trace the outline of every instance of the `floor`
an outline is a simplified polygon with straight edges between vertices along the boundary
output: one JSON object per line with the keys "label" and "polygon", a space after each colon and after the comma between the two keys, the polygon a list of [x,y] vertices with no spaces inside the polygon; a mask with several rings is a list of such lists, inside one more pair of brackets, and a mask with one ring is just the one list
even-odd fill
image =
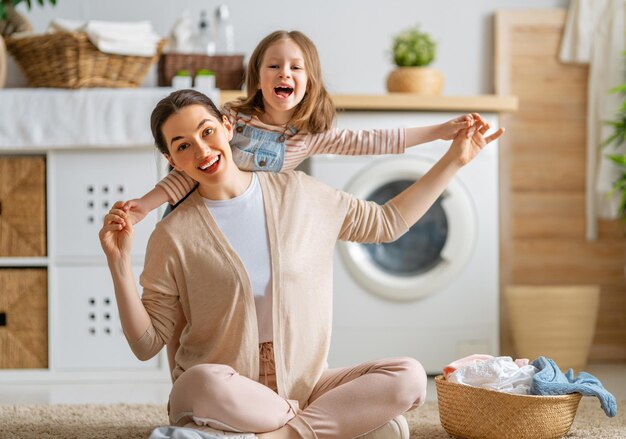
{"label": "floor", "polygon": [[[170,383],[108,383],[94,384],[72,383],[36,384],[0,384],[0,404],[70,404],[93,403],[151,403],[162,404],[166,403],[170,389]],[[618,364],[590,364],[586,370],[599,378],[607,389],[619,400],[626,400],[626,363]],[[434,380],[431,376],[428,385],[428,400],[436,400],[436,392]]]}

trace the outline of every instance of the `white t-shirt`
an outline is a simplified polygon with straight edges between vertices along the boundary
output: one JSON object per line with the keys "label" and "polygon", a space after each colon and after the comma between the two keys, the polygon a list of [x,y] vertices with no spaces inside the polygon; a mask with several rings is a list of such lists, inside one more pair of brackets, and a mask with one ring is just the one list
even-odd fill
{"label": "white t-shirt", "polygon": [[269,246],[262,191],[256,174],[252,174],[251,183],[244,193],[234,198],[226,200],[214,200],[204,199],[205,204],[229,243],[241,259],[249,277],[254,295],[255,301],[260,343],[273,341],[271,263]]}

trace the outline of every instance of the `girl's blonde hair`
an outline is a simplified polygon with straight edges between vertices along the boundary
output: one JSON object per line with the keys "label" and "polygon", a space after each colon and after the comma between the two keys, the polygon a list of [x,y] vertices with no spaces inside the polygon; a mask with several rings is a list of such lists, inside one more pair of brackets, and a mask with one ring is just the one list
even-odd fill
{"label": "girl's blonde hair", "polygon": [[264,38],[257,46],[252,54],[248,64],[245,81],[247,93],[247,98],[233,102],[231,106],[235,111],[251,115],[259,116],[265,111],[262,94],[259,85],[261,64],[266,51],[273,44],[284,39],[290,39],[296,43],[303,52],[305,67],[308,77],[307,90],[301,102],[297,105],[294,113],[288,124],[301,131],[312,133],[319,133],[331,129],[337,112],[323,84],[320,62],[316,47],[310,39],[299,31],[279,31],[273,32]]}

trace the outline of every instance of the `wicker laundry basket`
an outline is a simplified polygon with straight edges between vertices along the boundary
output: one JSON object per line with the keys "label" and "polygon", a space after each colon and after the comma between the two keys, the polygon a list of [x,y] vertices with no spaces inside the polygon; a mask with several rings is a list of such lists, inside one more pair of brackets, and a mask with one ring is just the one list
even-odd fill
{"label": "wicker laundry basket", "polygon": [[561,438],[568,432],[573,422],[582,395],[578,393],[556,396],[519,395],[449,382],[442,375],[435,378],[437,392],[440,420],[447,433],[455,438],[480,439],[542,439]]}
{"label": "wicker laundry basket", "polygon": [[27,78],[29,86],[34,87],[76,88],[93,87],[138,87],[143,81],[151,65],[158,60],[165,40],[160,41],[156,54],[150,57],[115,55],[101,52],[89,40],[86,33],[79,32],[67,33],[63,32],[16,38],[10,38],[6,40],[7,49],[16,60]]}

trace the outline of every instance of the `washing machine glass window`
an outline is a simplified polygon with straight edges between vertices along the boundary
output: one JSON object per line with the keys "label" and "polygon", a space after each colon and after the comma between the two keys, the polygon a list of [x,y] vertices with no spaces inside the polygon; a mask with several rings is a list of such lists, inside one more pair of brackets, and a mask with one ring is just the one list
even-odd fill
{"label": "washing machine glass window", "polygon": [[[400,276],[415,276],[429,271],[442,262],[441,252],[446,242],[448,235],[448,223],[446,213],[442,205],[442,196],[435,203],[417,223],[411,227],[409,231],[395,242],[380,244],[362,244],[369,254],[372,261],[382,269],[390,274]],[[415,180],[397,180],[385,184],[376,189],[367,199],[382,205],[410,186]]]}
{"label": "washing machine glass window", "polygon": [[[382,298],[401,301],[412,301],[443,290],[446,285],[453,281],[466,266],[472,254],[476,236],[476,215],[473,203],[468,192],[459,179],[455,178],[450,183],[442,195],[419,221],[404,235],[393,243],[371,244],[340,242],[338,248],[342,261],[353,278],[367,291]],[[349,182],[345,190],[362,199],[367,199],[383,204],[428,172],[434,161],[421,157],[413,156],[380,160],[364,169]]]}

